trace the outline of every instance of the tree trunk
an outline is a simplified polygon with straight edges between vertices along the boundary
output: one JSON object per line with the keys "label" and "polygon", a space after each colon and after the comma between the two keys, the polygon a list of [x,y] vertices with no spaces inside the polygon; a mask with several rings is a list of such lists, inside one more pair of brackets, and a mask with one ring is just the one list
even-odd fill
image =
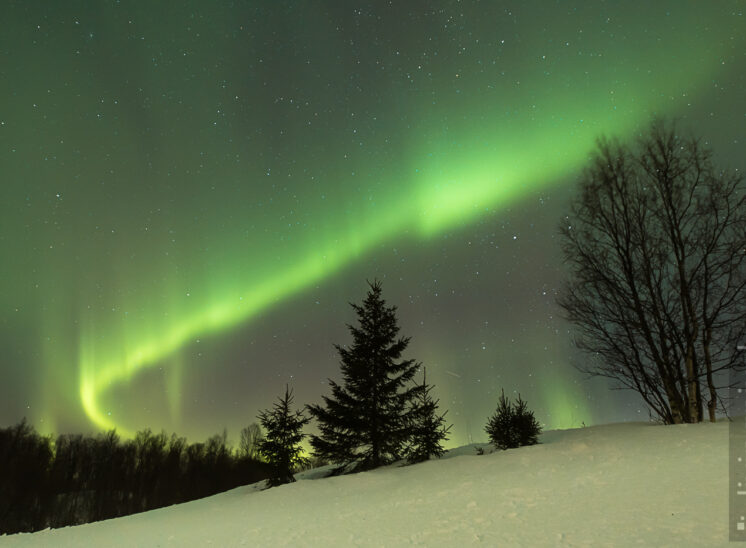
{"label": "tree trunk", "polygon": [[706,371],[706,379],[709,393],[708,408],[709,420],[714,423],[716,420],[715,413],[716,411],[717,395],[713,380],[712,369],[712,360],[710,350],[710,343],[712,335],[711,328],[709,327],[704,328],[703,347]]}
{"label": "tree trunk", "polygon": [[697,391],[698,381],[694,365],[693,346],[689,341],[687,345],[685,362],[686,366],[687,378],[688,400],[688,422],[699,422],[697,400]]}
{"label": "tree trunk", "polygon": [[681,398],[675,386],[669,378],[662,378],[668,400],[673,425],[674,424],[681,424],[685,422],[685,414],[683,408],[684,406]]}

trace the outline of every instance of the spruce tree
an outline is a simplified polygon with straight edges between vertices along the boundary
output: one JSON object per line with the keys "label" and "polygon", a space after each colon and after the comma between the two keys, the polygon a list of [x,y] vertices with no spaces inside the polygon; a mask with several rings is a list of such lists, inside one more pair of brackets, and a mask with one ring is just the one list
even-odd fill
{"label": "spruce tree", "polygon": [[280,397],[272,410],[264,410],[257,416],[267,435],[258,444],[260,454],[266,459],[270,466],[271,475],[268,479],[268,486],[274,486],[294,482],[293,471],[298,467],[307,464],[307,458],[302,455],[302,449],[299,445],[305,436],[302,432],[302,428],[311,420],[303,414],[303,409],[291,413],[292,391],[286,386],[286,391],[284,397]]}
{"label": "spruce tree", "polygon": [[502,390],[501,395],[498,401],[498,406],[496,412],[489,418],[488,423],[485,429],[489,436],[491,442],[497,449],[504,449],[517,447],[517,441],[512,427],[513,421],[513,411],[512,406]]}
{"label": "spruce tree", "polygon": [[541,432],[541,426],[534,416],[533,412],[527,409],[527,403],[521,398],[519,393],[514,408],[514,428],[518,441],[519,446],[533,445],[538,443],[538,436]]}
{"label": "spruce tree", "polygon": [[401,458],[411,437],[410,427],[412,422],[414,400],[424,389],[420,386],[409,385],[420,365],[412,359],[398,361],[411,339],[398,336],[399,330],[395,306],[388,307],[382,298],[380,282],[374,280],[362,305],[351,304],[358,317],[358,326],[348,325],[353,340],[349,347],[334,345],[341,358],[342,385],[330,380],[331,397],[322,396],[325,405],[308,405],[309,412],[318,422],[320,435],[311,435],[311,443],[315,455],[338,465],[333,474],[349,469],[356,471],[374,468]]}
{"label": "spruce tree", "polygon": [[414,401],[413,408],[412,423],[410,428],[411,436],[408,446],[406,455],[408,462],[415,463],[427,460],[432,456],[441,457],[445,451],[440,442],[447,440],[447,435],[452,425],[445,427],[445,417],[447,411],[438,417],[437,412],[439,400],[434,400],[430,394],[432,386],[426,384],[426,374],[423,370],[423,380],[421,388]]}
{"label": "spruce tree", "polygon": [[541,427],[532,412],[528,410],[526,402],[518,395],[517,401],[514,406],[506,397],[503,390],[499,399],[497,410],[489,419],[485,429],[489,436],[491,443],[498,449],[516,448],[520,446],[538,444],[538,436],[541,432]]}

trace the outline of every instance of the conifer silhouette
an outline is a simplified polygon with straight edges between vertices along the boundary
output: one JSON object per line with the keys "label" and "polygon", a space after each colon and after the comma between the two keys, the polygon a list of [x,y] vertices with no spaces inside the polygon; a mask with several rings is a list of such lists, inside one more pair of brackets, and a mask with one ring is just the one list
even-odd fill
{"label": "conifer silhouette", "polygon": [[527,404],[519,395],[514,406],[506,397],[503,390],[499,399],[497,410],[489,419],[485,429],[489,436],[491,443],[498,449],[516,448],[520,446],[531,445],[538,443],[538,436],[541,432],[541,427],[531,411],[527,410]]}
{"label": "conifer silhouette", "polygon": [[358,316],[358,326],[348,326],[353,338],[351,346],[335,345],[341,359],[342,385],[330,380],[332,396],[323,396],[325,405],[308,405],[309,412],[318,422],[320,434],[310,436],[315,455],[338,465],[332,473],[348,470],[360,471],[387,464],[402,457],[411,436],[410,429],[414,413],[413,401],[425,389],[421,386],[410,384],[420,365],[412,359],[398,361],[411,339],[398,337],[399,329],[395,306],[388,307],[382,298],[380,282],[374,280],[362,305],[351,304]]}
{"label": "conifer silhouette", "polygon": [[445,451],[440,442],[447,440],[447,435],[452,425],[445,427],[445,416],[447,411],[441,415],[437,415],[439,400],[434,400],[430,394],[433,387],[426,382],[426,373],[423,369],[423,382],[413,404],[413,410],[412,423],[410,429],[411,436],[406,455],[408,462],[412,463],[421,462],[427,460],[432,456],[441,457]]}
{"label": "conifer silhouette", "polygon": [[275,486],[295,481],[293,474],[294,470],[307,464],[307,458],[303,456],[300,444],[305,436],[302,432],[302,428],[311,420],[303,414],[303,410],[290,411],[293,399],[292,392],[286,385],[285,397],[280,397],[272,410],[264,410],[257,416],[266,432],[266,437],[259,442],[259,452],[267,461],[271,468],[271,475],[268,481],[268,486]]}

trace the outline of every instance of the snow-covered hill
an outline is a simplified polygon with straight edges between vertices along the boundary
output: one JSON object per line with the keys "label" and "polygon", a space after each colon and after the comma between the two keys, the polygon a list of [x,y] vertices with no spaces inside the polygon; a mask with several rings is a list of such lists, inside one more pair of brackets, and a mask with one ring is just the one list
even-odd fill
{"label": "snow-covered hill", "polygon": [[664,426],[641,423],[616,424],[544,433],[540,445],[476,456],[476,445],[452,450],[445,458],[407,467],[392,466],[356,475],[320,479],[318,470],[299,474],[299,482],[263,491],[257,485],[243,487],[205,499],[117,519],[63,529],[0,537],[0,546],[154,546],[269,546],[347,547],[352,546],[526,546],[632,546],[711,547],[728,545],[728,422],[713,424]]}

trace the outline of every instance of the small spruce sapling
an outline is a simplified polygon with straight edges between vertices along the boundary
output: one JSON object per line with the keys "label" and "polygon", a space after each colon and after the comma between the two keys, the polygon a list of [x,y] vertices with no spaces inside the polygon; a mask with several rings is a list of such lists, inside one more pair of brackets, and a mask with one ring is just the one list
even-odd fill
{"label": "small spruce sapling", "polygon": [[311,420],[303,414],[302,410],[291,411],[291,406],[293,399],[291,390],[286,385],[286,391],[284,397],[280,397],[272,410],[264,410],[257,416],[266,432],[266,437],[258,442],[260,454],[264,457],[271,467],[271,475],[267,482],[270,487],[287,483],[294,482],[293,472],[298,468],[308,465],[308,459],[303,456],[303,451],[300,444],[305,436],[302,432],[302,428]]}
{"label": "small spruce sapling", "polygon": [[430,394],[432,386],[426,384],[426,375],[423,370],[423,380],[412,406],[410,433],[411,437],[406,452],[406,458],[409,463],[415,463],[427,460],[432,456],[439,457],[443,455],[445,451],[440,442],[447,440],[447,435],[453,425],[445,426],[445,417],[447,411],[441,415],[437,414],[439,400],[434,400]]}
{"label": "small spruce sapling", "polygon": [[510,403],[503,390],[499,399],[496,412],[489,419],[485,429],[489,436],[491,443],[498,449],[516,448],[520,446],[531,445],[538,443],[538,436],[541,432],[541,428],[532,411],[528,411],[526,402],[519,395],[515,404]]}
{"label": "small spruce sapling", "polygon": [[528,410],[526,402],[521,398],[519,393],[517,399],[514,405],[513,418],[514,428],[518,442],[518,446],[534,445],[538,443],[538,437],[541,432],[541,428],[532,411]]}

